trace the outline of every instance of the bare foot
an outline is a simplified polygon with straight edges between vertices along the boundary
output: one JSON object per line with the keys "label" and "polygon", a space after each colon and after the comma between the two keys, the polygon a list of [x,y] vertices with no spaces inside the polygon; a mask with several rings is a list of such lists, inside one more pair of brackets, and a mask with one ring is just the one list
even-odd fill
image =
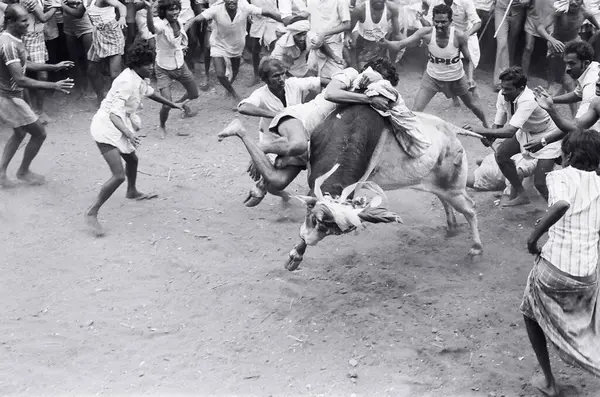
{"label": "bare foot", "polygon": [[147,200],[153,199],[158,197],[158,194],[152,193],[144,193],[137,191],[133,191],[135,192],[127,192],[126,197],[126,198],[130,199],[134,199],[138,201]]}
{"label": "bare foot", "polygon": [[207,77],[205,76],[202,80],[199,86],[199,87],[202,91],[206,91],[210,88],[209,86],[209,82]]}
{"label": "bare foot", "polygon": [[88,227],[89,227],[96,237],[100,237],[104,236],[104,231],[100,224],[99,223],[97,218],[97,214],[91,214],[87,213],[85,216],[85,222]]}
{"label": "bare foot", "polygon": [[528,204],[530,203],[530,199],[523,193],[512,199],[503,203],[502,206],[505,207],[511,207],[523,205]]}
{"label": "bare foot", "polygon": [[234,119],[230,124],[217,135],[219,143],[226,138],[234,136],[242,137],[246,131],[239,119]]}
{"label": "bare foot", "polygon": [[6,175],[2,175],[4,176],[0,176],[0,188],[7,189],[16,187],[16,184],[6,177]]}
{"label": "bare foot", "polygon": [[531,381],[533,387],[534,387],[544,394],[545,396],[550,397],[561,397],[561,392],[558,386],[553,382],[549,383],[542,374],[538,376],[534,376]]}
{"label": "bare foot", "polygon": [[159,130],[161,134],[160,139],[165,139],[167,135],[167,132],[166,127],[159,126]]}
{"label": "bare foot", "polygon": [[33,186],[41,185],[45,183],[45,179],[44,176],[29,171],[25,173],[17,173],[16,177],[20,180],[21,180],[30,185],[35,185]]}

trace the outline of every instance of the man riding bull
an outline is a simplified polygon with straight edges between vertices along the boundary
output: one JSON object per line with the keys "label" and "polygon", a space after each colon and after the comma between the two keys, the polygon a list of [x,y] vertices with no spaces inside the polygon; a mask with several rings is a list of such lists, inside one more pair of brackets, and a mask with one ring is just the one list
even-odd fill
{"label": "man riding bull", "polygon": [[[220,141],[227,137],[236,136],[242,140],[264,181],[264,187],[250,193],[255,199],[249,206],[257,205],[268,191],[282,191],[303,169],[307,169],[309,144],[312,132],[340,104],[367,104],[385,116],[389,116],[395,133],[408,135],[407,140],[396,136],[409,155],[417,158],[430,144],[419,131],[414,114],[407,108],[399,94],[392,88],[398,83],[398,75],[392,63],[386,58],[379,58],[366,64],[363,73],[359,75],[358,71],[352,68],[348,68],[334,75],[326,89],[313,100],[307,103],[289,107],[275,117],[269,127],[277,139],[258,145],[247,133],[240,121],[236,119],[218,135]],[[269,152],[278,156],[273,165],[267,156]],[[354,91],[357,87],[363,89],[369,87],[365,93]],[[388,84],[370,84],[384,81]]]}

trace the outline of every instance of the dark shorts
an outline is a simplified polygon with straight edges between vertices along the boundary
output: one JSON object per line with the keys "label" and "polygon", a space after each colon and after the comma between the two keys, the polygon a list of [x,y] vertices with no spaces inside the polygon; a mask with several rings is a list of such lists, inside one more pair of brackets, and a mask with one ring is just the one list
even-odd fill
{"label": "dark shorts", "polygon": [[112,145],[104,143],[96,142],[97,145],[102,155],[104,155],[112,150],[117,150],[118,152],[118,148]]}
{"label": "dark shorts", "polygon": [[448,98],[455,97],[461,97],[469,92],[469,88],[467,80],[466,75],[462,75],[464,76],[458,80],[450,81],[441,81],[433,78],[425,71],[421,83],[420,88],[435,93],[442,92]]}
{"label": "dark shorts", "polygon": [[157,65],[155,65],[155,72],[157,81],[157,85],[158,89],[170,88],[175,80],[180,83],[186,88],[189,84],[195,84],[193,75],[186,64],[184,63],[182,67],[172,70],[168,70],[164,69]]}

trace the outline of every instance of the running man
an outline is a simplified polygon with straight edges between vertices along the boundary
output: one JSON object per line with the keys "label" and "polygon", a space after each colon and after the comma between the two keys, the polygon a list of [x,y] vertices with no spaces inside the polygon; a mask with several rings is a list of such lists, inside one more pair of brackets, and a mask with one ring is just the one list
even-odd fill
{"label": "running man", "polygon": [[[385,44],[391,49],[397,51],[410,46],[418,46],[422,40],[428,43],[429,53],[429,60],[413,107],[414,111],[422,112],[434,96],[439,92],[443,92],[448,99],[454,96],[459,97],[463,102],[475,115],[482,123],[484,127],[488,128],[488,123],[484,113],[480,106],[475,103],[471,90],[476,87],[473,77],[473,65],[468,46],[468,39],[463,32],[457,30],[451,26],[453,13],[451,8],[445,4],[439,4],[433,8],[432,15],[434,27],[423,27],[407,38],[397,42],[384,40]],[[466,63],[466,73],[462,64]]]}
{"label": "running man", "polygon": [[13,128],[13,134],[6,143],[0,162],[0,188],[9,188],[16,185],[5,176],[8,166],[26,135],[30,134],[31,138],[25,148],[23,159],[21,165],[17,171],[17,178],[29,184],[38,185],[44,183],[44,177],[30,171],[30,165],[38,153],[46,137],[45,129],[38,117],[23,98],[23,89],[40,89],[61,91],[67,93],[73,88],[73,79],[67,79],[56,82],[38,81],[25,76],[25,70],[38,71],[57,71],[74,67],[73,61],[65,61],[55,65],[34,63],[28,60],[22,38],[27,32],[29,24],[29,13],[24,7],[18,4],[11,4],[5,10],[5,30],[0,35],[0,119]]}

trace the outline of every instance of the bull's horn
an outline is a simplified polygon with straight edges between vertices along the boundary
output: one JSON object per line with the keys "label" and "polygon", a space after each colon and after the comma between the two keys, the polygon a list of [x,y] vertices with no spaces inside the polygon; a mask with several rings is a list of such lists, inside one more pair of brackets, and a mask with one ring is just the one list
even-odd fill
{"label": "bull's horn", "polygon": [[340,199],[341,201],[345,201],[352,192],[363,188],[371,191],[382,197],[382,199],[386,199],[386,196],[382,188],[374,182],[370,181],[362,182],[360,181],[355,183],[344,188],[341,194]]}
{"label": "bull's horn", "polygon": [[317,200],[315,197],[310,196],[294,195],[293,197],[301,201],[308,207],[313,206],[316,204]]}
{"label": "bull's horn", "polygon": [[314,191],[316,196],[318,200],[322,200],[325,198],[324,197],[321,190],[321,186],[323,182],[327,179],[338,169],[340,165],[336,163],[329,172],[317,178],[316,177]]}

